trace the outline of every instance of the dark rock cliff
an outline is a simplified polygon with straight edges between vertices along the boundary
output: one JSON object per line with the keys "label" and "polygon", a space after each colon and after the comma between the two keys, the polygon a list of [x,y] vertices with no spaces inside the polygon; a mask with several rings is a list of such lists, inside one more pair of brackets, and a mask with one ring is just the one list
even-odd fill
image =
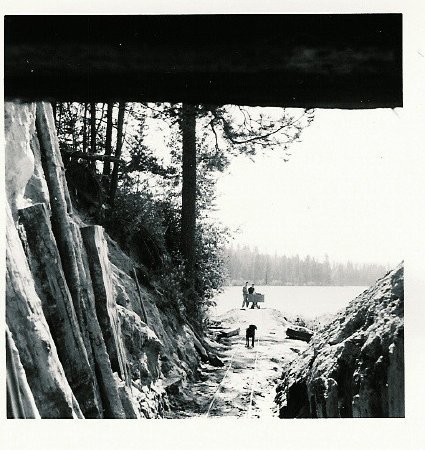
{"label": "dark rock cliff", "polygon": [[6,231],[6,271],[7,373],[8,413],[10,417],[74,418],[148,418],[163,417],[169,406],[168,392],[176,391],[195,374],[200,358],[194,343],[200,344],[176,308],[170,308],[157,292],[142,285],[137,287],[134,274],[136,263],[126,256],[98,225],[85,224],[73,208],[68,189],[50,104],[7,102],[5,108],[7,218]]}
{"label": "dark rock cliff", "polygon": [[351,302],[345,311],[341,312],[333,321],[313,337],[308,348],[297,358],[284,367],[281,381],[278,386],[276,400],[281,418],[369,417],[405,417],[404,402],[404,286],[403,263]]}

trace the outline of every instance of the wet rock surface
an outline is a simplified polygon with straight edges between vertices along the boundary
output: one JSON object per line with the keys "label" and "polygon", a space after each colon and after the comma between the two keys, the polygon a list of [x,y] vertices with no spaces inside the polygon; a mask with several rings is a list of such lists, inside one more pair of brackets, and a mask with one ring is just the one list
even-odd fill
{"label": "wet rock surface", "polygon": [[279,409],[279,417],[284,418],[369,417],[404,417],[404,286],[403,263],[352,301],[333,321],[315,334],[306,350],[290,363],[284,366],[281,380],[278,386],[276,399]]}

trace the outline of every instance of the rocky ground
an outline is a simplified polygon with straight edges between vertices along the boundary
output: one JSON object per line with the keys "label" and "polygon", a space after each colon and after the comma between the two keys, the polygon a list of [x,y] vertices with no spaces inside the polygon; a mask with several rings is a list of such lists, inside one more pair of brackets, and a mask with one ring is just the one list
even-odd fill
{"label": "rocky ground", "polygon": [[277,403],[279,404],[279,418],[404,417],[404,268],[401,264],[352,301],[331,323],[319,330],[312,339],[308,347],[297,360],[285,365],[283,369],[282,379],[278,387]]}
{"label": "rocky ground", "polygon": [[[286,338],[285,330],[289,323],[285,318],[282,312],[274,309],[262,308],[264,309],[244,310],[234,309],[217,318],[223,326],[233,330],[240,327],[240,334],[226,339],[221,339],[217,347],[218,353],[224,363],[224,367],[214,367],[208,364],[201,364],[200,380],[188,386],[182,394],[178,404],[171,408],[175,412],[168,414],[168,418],[213,417],[262,418],[277,417],[277,408],[274,402],[276,385],[283,363],[291,361],[309,345],[305,342]],[[245,330],[251,324],[255,324],[257,327],[255,348],[245,348]]]}

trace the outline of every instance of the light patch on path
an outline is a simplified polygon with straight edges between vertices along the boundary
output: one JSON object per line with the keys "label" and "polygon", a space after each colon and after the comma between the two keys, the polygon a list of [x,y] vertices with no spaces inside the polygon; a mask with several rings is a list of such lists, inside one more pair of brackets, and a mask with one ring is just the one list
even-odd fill
{"label": "light patch on path", "polygon": [[[185,393],[185,401],[181,409],[173,414],[175,418],[198,417],[208,417],[268,418],[277,417],[277,410],[274,401],[276,383],[281,374],[283,363],[291,360],[308,345],[304,342],[286,338],[285,330],[288,324],[282,312],[273,309],[263,308],[261,309],[232,310],[219,317],[223,326],[234,328],[240,328],[240,335],[228,339],[227,345],[222,347],[221,356],[225,365],[221,368],[214,368],[207,364],[202,365],[203,372],[209,375],[207,380],[194,383],[189,386]],[[251,348],[245,348],[245,330],[251,323],[257,326],[255,347]],[[233,356],[232,364],[224,380],[223,379]],[[222,381],[221,387],[217,389]],[[250,409],[251,397],[252,405]]]}

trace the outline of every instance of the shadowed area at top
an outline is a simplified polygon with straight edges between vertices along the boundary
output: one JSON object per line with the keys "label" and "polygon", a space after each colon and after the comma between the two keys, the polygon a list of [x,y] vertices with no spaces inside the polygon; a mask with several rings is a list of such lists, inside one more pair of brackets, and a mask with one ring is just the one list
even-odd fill
{"label": "shadowed area at top", "polygon": [[323,15],[192,15],[170,16],[6,16],[5,21],[5,98],[100,101],[121,99],[129,101],[161,101],[268,106],[342,108],[369,108],[402,106],[402,79],[401,14],[327,14]]}

